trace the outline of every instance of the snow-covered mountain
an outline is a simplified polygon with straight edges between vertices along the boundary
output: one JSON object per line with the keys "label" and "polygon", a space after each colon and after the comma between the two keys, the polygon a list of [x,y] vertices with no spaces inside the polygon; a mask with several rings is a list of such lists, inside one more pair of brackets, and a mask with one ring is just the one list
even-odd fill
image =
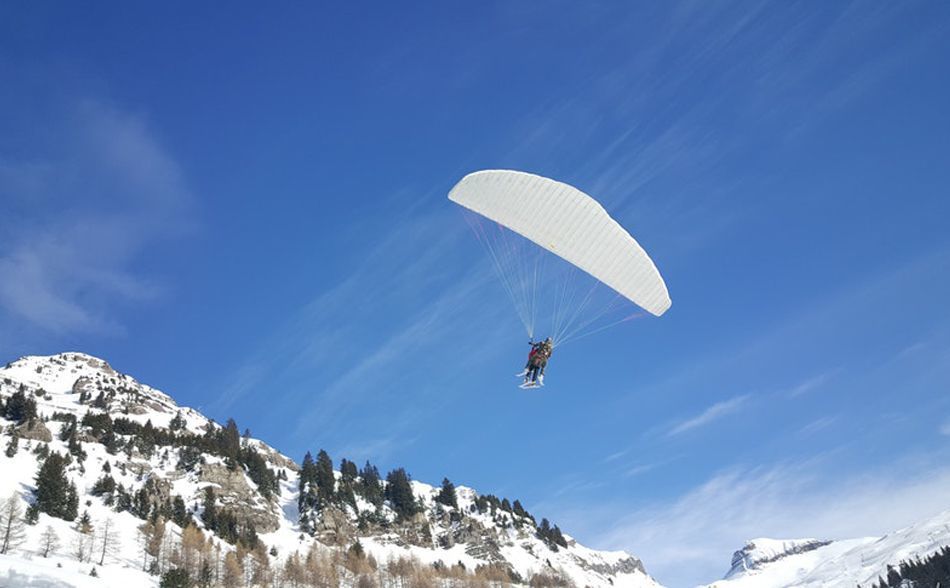
{"label": "snow-covered mountain", "polygon": [[193,409],[179,406],[171,397],[113,369],[103,360],[78,352],[20,358],[0,371],[0,441],[0,528],[7,529],[0,550],[0,586],[157,586],[162,577],[173,586],[177,573],[202,586],[501,586],[505,585],[655,587],[639,560],[626,553],[589,550],[545,520],[539,522],[518,503],[452,485],[437,487],[414,481],[401,486],[399,471],[377,483],[375,468],[359,470],[351,463],[328,469],[325,455],[301,465],[259,440],[238,436],[235,425],[220,426]]}
{"label": "snow-covered mountain", "polygon": [[870,537],[835,541],[754,539],[734,554],[731,568],[723,580],[709,584],[707,588],[853,588],[857,586],[868,587],[888,577],[888,566],[897,569],[902,562],[928,558],[950,544],[950,511],[946,511],[934,517],[881,537]]}
{"label": "snow-covered mountain", "polygon": [[[409,480],[401,469],[384,478],[369,465],[361,469],[343,459],[336,468],[324,453],[299,464],[260,440],[240,435],[233,421],[222,427],[195,410],[177,405],[171,397],[111,368],[105,361],[79,352],[20,358],[0,371],[0,586],[158,586],[163,577],[169,586],[518,586],[659,587],[636,558],[626,553],[588,550],[546,520],[538,521],[518,503],[445,482],[439,487]],[[833,541],[754,539],[735,552],[725,579],[710,584],[709,588],[867,587],[888,576],[888,567],[935,554],[950,545],[950,511],[885,536]],[[192,583],[175,583],[184,573]]]}

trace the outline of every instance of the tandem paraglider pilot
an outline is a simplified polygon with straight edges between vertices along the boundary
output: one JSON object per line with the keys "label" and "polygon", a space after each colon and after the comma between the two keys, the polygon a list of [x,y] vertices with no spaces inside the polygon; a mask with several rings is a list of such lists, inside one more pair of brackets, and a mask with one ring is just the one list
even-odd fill
{"label": "tandem paraglider pilot", "polygon": [[[538,175],[514,170],[489,170],[471,172],[455,183],[447,198],[461,207],[478,240],[485,248],[500,280],[512,302],[530,340],[531,350],[524,370],[516,376],[523,379],[522,389],[543,386],[545,368],[555,345],[559,346],[624,323],[640,315],[629,312],[628,302],[655,316],[662,316],[672,304],[665,282],[651,258],[630,233],[608,213],[604,206],[589,195],[571,185]],[[550,337],[535,344],[535,319],[548,314],[544,307],[552,307]],[[553,277],[543,275],[547,257],[559,258],[566,266],[555,261]],[[582,283],[589,277],[593,282],[587,295],[574,280],[576,274]],[[595,294],[600,284],[607,292],[603,297]]]}
{"label": "tandem paraglider pilot", "polygon": [[544,376],[544,372],[548,360],[551,356],[553,352],[553,340],[549,337],[544,340],[536,343],[532,340],[528,340],[531,347],[525,368],[517,377],[524,377],[524,381],[521,387],[535,387],[543,385]]}

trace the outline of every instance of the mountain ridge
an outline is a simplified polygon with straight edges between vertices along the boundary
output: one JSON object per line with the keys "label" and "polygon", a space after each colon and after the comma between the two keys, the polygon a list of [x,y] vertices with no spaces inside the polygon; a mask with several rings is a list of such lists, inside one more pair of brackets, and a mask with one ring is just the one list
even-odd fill
{"label": "mountain ridge", "polygon": [[[379,586],[578,586],[659,587],[638,558],[622,551],[599,551],[585,547],[544,518],[539,522],[519,503],[444,481],[440,487],[413,480],[401,467],[383,476],[369,462],[361,468],[344,459],[337,466],[323,450],[299,463],[260,439],[240,434],[232,419],[223,426],[194,409],[178,405],[173,397],[114,369],[107,361],[79,351],[47,356],[24,356],[0,369],[0,422],[5,450],[0,457],[0,586],[157,586],[180,572],[191,582],[167,586]],[[950,510],[884,536],[840,540],[756,538],[733,553],[728,573],[707,588],[871,587],[903,563],[937,555],[950,544]],[[62,461],[61,502],[41,501],[42,469]],[[4,522],[31,519],[9,542],[3,537]],[[61,545],[51,548],[51,537]]]}
{"label": "mountain ridge", "polygon": [[[657,586],[638,559],[626,553],[587,549],[544,519],[539,524],[521,505],[464,487],[441,488],[410,479],[403,469],[394,470],[383,480],[368,463],[361,472],[344,459],[337,468],[322,452],[312,464],[299,464],[260,439],[239,436],[233,420],[222,426],[194,409],[178,405],[173,397],[114,369],[107,361],[80,351],[46,356],[23,356],[0,370],[0,397],[4,402],[4,439],[12,455],[0,456],[5,474],[0,499],[15,494],[24,510],[36,509],[37,471],[51,453],[62,454],[68,462],[64,476],[74,486],[82,504],[77,511],[94,521],[89,540],[94,546],[106,520],[115,520],[124,537],[113,558],[104,556],[99,574],[118,582],[151,583],[179,568],[194,578],[211,566],[218,583],[233,560],[248,574],[254,569],[260,585],[281,585],[279,576],[309,557],[328,559],[322,573],[332,585],[384,585],[402,572],[443,585]],[[37,560],[34,546],[47,527],[75,542],[81,538],[80,523],[61,520],[44,511],[33,513],[37,523],[26,527],[22,552]],[[166,551],[130,548],[144,527],[160,521],[170,537]],[[89,556],[77,548],[71,558],[59,556],[58,565],[89,564]],[[205,545],[186,559],[187,541]],[[408,484],[409,494],[401,497],[397,491]],[[21,573],[12,564],[7,574]]]}
{"label": "mountain ridge", "polygon": [[[748,541],[745,546],[734,554],[731,567],[722,580],[707,584],[706,588],[853,588],[857,586],[869,587],[888,578],[891,569],[896,569],[902,564],[936,555],[950,545],[950,509],[882,536],[834,540],[801,539],[797,540],[756,539]],[[944,582],[950,579],[948,574],[943,577]]]}

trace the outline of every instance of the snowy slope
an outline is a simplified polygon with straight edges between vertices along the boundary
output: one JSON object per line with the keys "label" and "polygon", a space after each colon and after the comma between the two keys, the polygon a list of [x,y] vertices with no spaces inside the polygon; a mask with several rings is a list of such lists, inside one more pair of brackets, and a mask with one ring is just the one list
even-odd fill
{"label": "snowy slope", "polygon": [[880,538],[863,538],[830,542],[812,549],[795,549],[815,540],[782,541],[757,539],[748,543],[757,546],[749,552],[753,559],[760,557],[760,564],[745,570],[733,568],[724,580],[710,584],[708,588],[783,588],[788,587],[823,588],[867,586],[886,576],[887,565],[896,566],[902,561],[919,556],[923,558],[950,544],[950,510]]}
{"label": "snowy slope", "polygon": [[814,539],[786,540],[778,540],[766,538],[758,538],[750,541],[740,550],[734,554],[731,568],[726,577],[734,576],[746,571],[759,569],[765,565],[791,555],[808,552],[828,544],[828,541],[821,541]]}
{"label": "snowy slope", "polygon": [[[66,474],[76,484],[80,497],[79,513],[88,511],[97,534],[108,518],[121,541],[99,566],[100,553],[95,552],[78,561],[75,544],[80,535],[75,524],[41,514],[37,524],[28,526],[23,544],[0,558],[0,586],[156,586],[159,578],[142,571],[144,559],[138,528],[144,521],[127,511],[118,512],[90,491],[106,471],[132,495],[147,484],[159,484],[168,497],[181,497],[196,525],[203,529],[201,500],[207,486],[215,487],[222,507],[240,509],[252,516],[274,567],[284,564],[293,552],[303,556],[312,548],[338,558],[355,539],[383,567],[393,559],[411,557],[419,563],[450,567],[460,563],[469,571],[485,565],[503,565],[525,581],[540,575],[556,576],[576,586],[658,587],[637,559],[626,553],[589,550],[565,535],[568,546],[556,549],[537,536],[533,521],[516,521],[508,511],[479,511],[474,505],[479,493],[469,488],[457,487],[459,508],[452,514],[434,500],[441,489],[413,480],[412,492],[424,509],[415,525],[423,529],[424,540],[409,540],[388,504],[377,510],[360,498],[342,514],[346,543],[324,544],[322,536],[303,534],[297,509],[299,465],[259,440],[245,439],[241,442],[257,449],[280,479],[278,495],[268,500],[243,469],[230,473],[218,455],[203,454],[197,467],[182,467],[183,449],[177,446],[160,446],[150,455],[129,447],[109,453],[104,444],[83,429],[78,436],[87,458],[71,462]],[[19,449],[12,458],[0,453],[0,501],[15,493],[24,509],[31,503],[40,459],[35,452],[47,438],[49,450],[67,455],[67,443],[60,438],[70,414],[79,422],[87,413],[104,414],[160,429],[168,428],[176,418],[184,422],[183,430],[199,435],[222,427],[191,408],[178,406],[172,397],[113,369],[103,360],[81,353],[63,353],[55,356],[26,356],[0,369],[0,397],[7,399],[19,391],[36,401],[41,430],[27,434],[19,427]],[[53,528],[61,546],[46,559],[39,552],[42,532]],[[383,523],[379,529],[357,532],[357,518],[372,508]],[[6,446],[16,424],[0,418],[2,448]],[[180,541],[182,530],[169,521],[170,542]],[[340,569],[342,585],[355,584],[356,576]],[[216,548],[225,554],[234,547],[213,536]],[[133,440],[127,435],[122,440],[123,447]],[[95,566],[98,578],[89,575]]]}
{"label": "snowy slope", "polygon": [[[41,514],[37,525],[26,526],[26,536],[22,548],[0,557],[0,586],[157,586],[158,578],[143,572],[141,550],[137,542],[137,528],[144,522],[126,512],[116,512],[88,493],[103,473],[103,465],[108,461],[115,465],[117,457],[108,455],[103,446],[95,443],[82,443],[88,456],[81,466],[75,463],[71,467],[71,477],[80,492],[80,512],[88,512],[95,528],[110,519],[119,542],[116,550],[102,559],[93,534],[89,556],[81,563],[76,556],[79,534],[75,524]],[[132,420],[167,425],[179,409],[167,395],[136,382],[128,376],[117,373],[105,362],[84,354],[70,353],[47,358],[27,357],[12,363],[0,372],[0,395],[8,397],[22,386],[36,400],[40,417],[49,417],[55,412],[73,414],[80,419],[90,408],[78,403],[73,387],[87,387],[91,391],[126,389],[129,393],[118,396],[129,412],[123,416]],[[20,450],[12,458],[0,453],[0,500],[16,494],[22,497],[24,509],[34,485],[39,460],[31,451],[40,441],[20,439]],[[139,485],[146,468],[159,472],[170,472],[170,467],[157,457],[152,460],[129,459],[125,473],[113,466],[111,476],[131,489]],[[40,557],[41,534],[51,527],[58,537],[59,547],[49,558]],[[49,449],[67,454],[66,444],[57,437],[63,424],[53,421],[45,423],[52,435]],[[197,430],[209,421],[194,411],[183,409],[182,413],[191,428]],[[197,497],[198,486],[185,493],[189,499]],[[12,424],[0,418],[0,422],[7,430]],[[98,579],[89,575],[95,567]],[[6,433],[2,437],[5,445],[10,436]],[[142,399],[132,400],[133,394],[140,394]]]}
{"label": "snowy slope", "polygon": [[[457,509],[436,503],[440,488],[413,480],[412,493],[422,511],[410,521],[400,521],[388,502],[378,509],[361,496],[341,510],[325,509],[312,536],[304,531],[298,509],[298,464],[258,439],[245,439],[240,443],[257,451],[280,479],[275,497],[265,498],[244,468],[229,469],[220,455],[203,453],[197,465],[182,466],[187,448],[165,445],[145,454],[130,445],[128,434],[112,452],[88,429],[78,433],[85,459],[73,460],[66,473],[80,493],[79,513],[88,512],[94,528],[91,549],[79,561],[77,524],[41,514],[37,524],[27,526],[23,543],[0,555],[0,588],[11,586],[158,586],[158,576],[143,571],[145,562],[139,530],[144,520],[91,494],[92,487],[107,472],[131,494],[150,484],[160,486],[168,498],[180,497],[197,527],[203,529],[201,500],[207,486],[219,492],[219,508],[231,508],[256,525],[272,571],[298,557],[314,551],[336,568],[340,586],[353,586],[366,575],[346,568],[346,552],[357,540],[376,567],[375,586],[410,585],[403,580],[394,582],[382,573],[396,560],[411,558],[415,566],[464,569],[472,583],[445,575],[425,585],[450,586],[512,585],[506,580],[472,579],[471,571],[484,567],[510,570],[523,584],[635,588],[660,586],[645,572],[639,560],[624,552],[591,551],[564,534],[566,547],[556,547],[538,537],[534,520],[503,509],[477,507],[480,494],[470,487],[456,487]],[[182,431],[199,435],[222,428],[193,409],[178,406],[170,396],[118,372],[102,360],[80,353],[65,353],[54,356],[21,358],[0,370],[0,398],[6,400],[19,391],[36,402],[40,422],[30,431],[0,417],[0,449],[7,447],[14,435],[19,435],[18,450],[10,457],[0,450],[0,503],[13,494],[23,509],[32,502],[41,444],[65,456],[70,450],[61,436],[71,417],[81,422],[86,414],[109,414],[115,422],[122,419],[164,430],[177,421]],[[725,578],[708,586],[718,588],[851,587],[871,584],[891,566],[916,556],[925,557],[950,543],[950,511],[883,537],[835,541],[754,539],[735,553]],[[107,519],[121,541],[103,556],[99,537]],[[174,546],[181,543],[182,529],[169,521],[167,540],[172,555],[162,565],[174,567]],[[50,529],[57,535],[60,547],[43,558],[40,538]],[[235,548],[210,532],[219,570],[223,557]],[[251,585],[278,585],[279,574]],[[375,522],[366,527],[362,517],[370,512]]]}

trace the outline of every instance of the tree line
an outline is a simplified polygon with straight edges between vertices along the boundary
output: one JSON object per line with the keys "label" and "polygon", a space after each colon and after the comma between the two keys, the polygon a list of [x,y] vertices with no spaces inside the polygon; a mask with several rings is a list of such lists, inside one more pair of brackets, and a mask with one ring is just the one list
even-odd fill
{"label": "tree line", "polygon": [[868,588],[905,588],[950,586],[950,546],[944,546],[936,552],[922,560],[919,556],[911,560],[904,560],[897,566],[888,565],[886,576],[879,576],[877,581]]}

